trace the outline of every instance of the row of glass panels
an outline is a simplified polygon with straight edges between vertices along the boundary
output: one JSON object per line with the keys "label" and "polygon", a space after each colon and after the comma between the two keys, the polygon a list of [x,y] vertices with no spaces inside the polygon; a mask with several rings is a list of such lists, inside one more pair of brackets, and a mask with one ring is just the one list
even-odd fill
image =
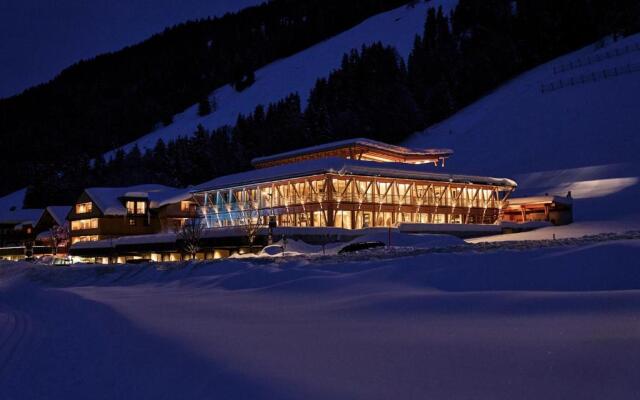
{"label": "row of glass panels", "polygon": [[251,208],[258,209],[327,202],[373,203],[397,205],[420,205],[489,208],[496,208],[500,206],[499,192],[488,188],[473,185],[463,186],[440,183],[397,183],[358,179],[343,179],[333,178],[328,180],[322,179],[291,183],[285,182],[269,185],[207,192],[206,205],[216,207],[220,211]]}

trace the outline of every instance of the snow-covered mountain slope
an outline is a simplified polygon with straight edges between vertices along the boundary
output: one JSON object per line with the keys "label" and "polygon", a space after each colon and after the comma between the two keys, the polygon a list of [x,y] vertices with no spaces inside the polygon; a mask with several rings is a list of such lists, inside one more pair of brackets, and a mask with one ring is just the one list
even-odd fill
{"label": "snow-covered mountain slope", "polygon": [[[577,220],[618,219],[640,221],[640,218],[629,216],[639,212],[637,205],[640,198],[640,159],[637,154],[640,149],[640,35],[636,35],[614,42],[610,41],[603,47],[593,45],[559,58],[521,75],[445,121],[416,134],[406,141],[404,145],[452,148],[456,152],[447,165],[448,171],[511,177],[520,184],[516,195],[548,193],[564,195],[570,190],[576,199],[575,210]],[[549,91],[551,81],[560,89]]]}
{"label": "snow-covered mountain slope", "polygon": [[0,65],[0,98],[16,94],[30,86],[45,82],[73,63],[104,53],[114,51],[141,41],[170,26],[186,21],[211,16],[218,16],[260,4],[264,0],[153,0],[102,0],[88,1],[66,0],[47,1],[35,0],[6,0],[0,3],[0,55],[2,61]]}
{"label": "snow-covered mountain slope", "polygon": [[[428,7],[443,6],[444,11],[449,11],[457,4],[457,0],[433,0],[428,3],[421,3],[412,8],[404,6],[372,17],[349,30],[292,56],[272,63],[256,71],[256,83],[239,94],[229,85],[220,88],[213,93],[218,103],[218,110],[209,116],[199,118],[196,105],[175,116],[173,124],[161,128],[125,146],[124,149],[130,149],[136,142],[142,149],[153,148],[160,137],[166,141],[193,133],[199,123],[207,128],[212,129],[228,124],[234,124],[239,114],[252,112],[258,105],[277,101],[294,92],[298,92],[304,105],[310,91],[318,78],[328,76],[331,71],[339,67],[343,54],[355,48],[378,41],[384,44],[395,46],[402,57],[406,58],[410,52],[415,35],[422,32]],[[107,157],[114,153],[110,152]]]}

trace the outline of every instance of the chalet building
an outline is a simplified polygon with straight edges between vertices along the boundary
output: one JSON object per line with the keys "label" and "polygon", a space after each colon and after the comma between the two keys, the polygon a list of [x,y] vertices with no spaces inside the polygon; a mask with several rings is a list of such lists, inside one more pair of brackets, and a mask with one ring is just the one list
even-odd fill
{"label": "chalet building", "polygon": [[135,235],[144,235],[170,231],[180,226],[183,221],[193,215],[195,211],[195,204],[190,200],[191,196],[188,191],[159,185],[142,185],[133,187],[113,188],[93,188],[85,189],[71,209],[67,216],[69,223],[71,244]]}
{"label": "chalet building", "polygon": [[441,165],[453,152],[447,149],[410,149],[365,139],[353,139],[308,148],[252,160],[256,170],[218,178],[193,188],[192,193],[202,212],[207,227],[219,227],[245,225],[249,223],[272,224],[288,227],[337,227],[349,229],[359,229],[371,227],[391,227],[406,223],[443,224],[493,224],[499,219],[506,200],[517,185],[511,179],[464,175],[453,175],[434,171],[434,166]]}
{"label": "chalet building", "polygon": [[565,225],[573,222],[573,201],[569,193],[566,197],[544,195],[546,196],[541,196],[514,198],[510,199],[505,206],[503,220],[520,223],[538,221],[544,221],[552,223],[554,225]]}
{"label": "chalet building", "polygon": [[50,248],[52,254],[63,255],[67,253],[70,245],[69,234],[69,222],[66,218],[71,210],[71,206],[47,206],[36,224],[35,229],[36,234],[35,243],[38,245]]}
{"label": "chalet building", "polygon": [[0,247],[23,245],[27,242],[31,241],[35,238],[36,232],[35,227],[38,221],[41,217],[44,211],[43,209],[31,209],[23,208],[24,199],[26,195],[26,188],[0,199]]}
{"label": "chalet building", "polygon": [[7,213],[0,217],[0,246],[22,245],[26,242],[33,241],[36,235],[35,227],[38,220],[43,213],[43,209],[21,209]]}
{"label": "chalet building", "polygon": [[19,260],[32,255],[36,236],[37,234],[36,225],[44,213],[44,209],[27,209],[23,208],[24,198],[26,194],[26,190],[22,190],[0,199],[0,259]]}
{"label": "chalet building", "polygon": [[36,233],[35,226],[43,213],[43,209],[15,209],[0,214],[0,259],[7,260],[21,260],[32,256],[36,254],[44,254],[49,252],[48,248],[45,249],[35,246]]}

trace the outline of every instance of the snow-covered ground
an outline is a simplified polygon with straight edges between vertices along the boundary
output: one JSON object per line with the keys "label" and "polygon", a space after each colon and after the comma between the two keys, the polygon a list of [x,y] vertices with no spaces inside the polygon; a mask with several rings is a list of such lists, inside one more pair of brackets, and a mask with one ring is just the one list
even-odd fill
{"label": "snow-covered ground", "polygon": [[[608,41],[604,47],[592,45],[538,67],[514,79],[447,120],[411,137],[403,144],[414,147],[449,147],[456,152],[447,164],[448,171],[512,177],[520,184],[514,196],[542,194],[566,195],[569,190],[573,194],[576,223],[567,227],[547,228],[533,232],[494,238],[504,240],[558,236],[577,236],[611,231],[620,232],[640,228],[640,159],[638,155],[640,144],[638,106],[640,102],[640,72],[624,73],[590,83],[590,77],[597,76],[600,71],[640,64],[640,35],[634,35],[616,42]],[[584,66],[557,73],[558,67],[575,61],[608,53],[614,55],[617,48],[621,54]],[[566,87],[558,90],[542,92],[540,85],[561,80]],[[578,84],[570,85],[572,77]],[[582,76],[588,81],[581,84]]]}
{"label": "snow-covered ground", "polygon": [[218,398],[241,399],[552,399],[585,398],[629,399],[640,396],[637,368],[640,357],[640,275],[636,259],[640,249],[639,240],[623,240],[589,245],[515,251],[441,253],[404,257],[328,257],[312,263],[305,259],[233,260],[165,266],[141,265],[112,267],[92,266],[49,268],[10,264],[0,264],[0,397],[8,399]]}
{"label": "snow-covered ground", "polygon": [[[374,16],[349,30],[290,57],[276,61],[255,72],[256,83],[239,94],[229,85],[220,88],[213,93],[218,103],[218,110],[209,116],[198,117],[196,104],[175,117],[173,124],[161,128],[123,147],[128,150],[136,143],[142,148],[153,148],[160,137],[166,141],[182,136],[190,136],[199,124],[211,129],[236,122],[238,115],[251,113],[259,104],[265,105],[279,100],[294,92],[298,92],[304,105],[317,79],[329,75],[331,71],[339,67],[343,55],[353,49],[378,41],[396,47],[400,55],[406,59],[411,50],[415,35],[423,32],[427,8],[442,6],[446,13],[456,5],[458,0],[433,0],[425,4],[421,2],[411,9],[405,6]],[[110,152],[107,157],[114,153]]]}

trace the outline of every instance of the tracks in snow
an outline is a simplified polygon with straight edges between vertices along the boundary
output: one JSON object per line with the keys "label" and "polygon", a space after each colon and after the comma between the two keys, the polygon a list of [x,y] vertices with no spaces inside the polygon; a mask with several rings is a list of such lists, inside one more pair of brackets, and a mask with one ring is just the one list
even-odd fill
{"label": "tracks in snow", "polygon": [[0,384],[3,380],[3,376],[8,376],[7,371],[11,368],[11,364],[18,360],[19,354],[19,350],[22,345],[30,335],[32,326],[31,321],[24,313],[5,307],[0,306]]}

